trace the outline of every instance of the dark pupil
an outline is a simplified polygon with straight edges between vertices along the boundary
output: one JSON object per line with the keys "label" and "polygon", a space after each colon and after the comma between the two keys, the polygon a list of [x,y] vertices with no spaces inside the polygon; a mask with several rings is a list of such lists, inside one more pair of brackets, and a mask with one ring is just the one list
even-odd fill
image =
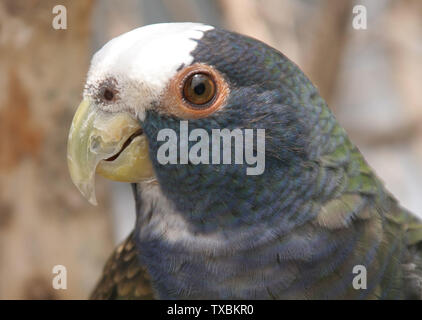
{"label": "dark pupil", "polygon": [[204,83],[201,83],[197,85],[194,88],[194,92],[198,95],[202,95],[205,91],[206,88]]}
{"label": "dark pupil", "polygon": [[194,75],[191,82],[191,87],[192,87],[195,94],[200,95],[204,94],[206,90],[206,86],[205,82],[207,81],[207,77],[203,75],[199,74],[195,75]]}

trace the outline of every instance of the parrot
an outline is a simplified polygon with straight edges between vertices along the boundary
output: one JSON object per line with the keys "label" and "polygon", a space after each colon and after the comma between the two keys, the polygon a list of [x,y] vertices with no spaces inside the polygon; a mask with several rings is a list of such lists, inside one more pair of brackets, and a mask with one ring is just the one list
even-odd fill
{"label": "parrot", "polygon": [[[96,173],[112,181],[131,183],[136,209],[136,219],[132,232],[110,256],[90,299],[294,299],[306,300],[359,299],[422,299],[422,223],[416,215],[403,208],[373,171],[309,79],[298,66],[279,51],[256,39],[220,28],[200,23],[155,23],[135,29],[108,41],[92,58],[83,92],[83,98],[73,118],[68,138],[67,161],[72,182],[90,203],[96,204],[95,189]],[[258,139],[258,130],[264,130],[265,151],[253,143],[249,151],[264,156],[264,171],[249,175],[246,161],[197,161],[185,154],[205,131],[209,137],[216,131],[225,129],[232,133],[252,128],[252,142]],[[179,133],[182,121],[187,121],[189,137],[172,140],[169,131]],[[165,161],[160,160],[160,151],[164,144],[174,153]],[[226,142],[216,147],[216,159],[221,160]],[[229,144],[228,155],[236,155],[235,144]],[[200,145],[209,146],[216,142],[210,137]]]}

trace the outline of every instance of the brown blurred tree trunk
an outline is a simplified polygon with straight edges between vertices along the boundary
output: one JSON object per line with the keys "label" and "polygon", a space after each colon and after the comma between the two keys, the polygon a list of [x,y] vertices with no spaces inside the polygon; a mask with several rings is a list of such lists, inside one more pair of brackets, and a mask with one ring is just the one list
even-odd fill
{"label": "brown blurred tree trunk", "polygon": [[[336,83],[345,47],[347,43],[347,35],[351,28],[351,19],[354,0],[323,0],[313,1],[306,4],[302,1],[256,0],[219,0],[225,21],[225,25],[232,30],[252,36],[278,49],[300,66],[318,88],[322,96],[332,108],[330,103],[336,90]],[[303,34],[299,39],[298,35],[300,30]]]}
{"label": "brown blurred tree trunk", "polygon": [[[73,114],[80,99],[90,56],[90,28],[92,8],[92,1],[25,1],[5,0],[0,3],[0,211],[0,298],[86,298],[99,275],[106,257],[110,252],[112,244],[108,220],[108,210],[103,207],[92,207],[82,198],[72,184],[67,170],[66,155],[67,136]],[[67,269],[67,290],[52,289],[53,265],[64,265]],[[67,8],[67,30],[56,30],[52,27],[53,7],[60,4]],[[101,204],[105,203],[105,188],[100,184],[97,193]]]}
{"label": "brown blurred tree trunk", "polygon": [[321,95],[327,102],[331,110],[336,108],[330,104],[335,91],[345,47],[348,41],[347,36],[352,24],[351,19],[355,0],[345,0],[341,1],[333,0],[324,0],[315,18],[313,31],[314,35],[310,50],[309,59],[305,68],[309,73],[310,80],[317,85]]}

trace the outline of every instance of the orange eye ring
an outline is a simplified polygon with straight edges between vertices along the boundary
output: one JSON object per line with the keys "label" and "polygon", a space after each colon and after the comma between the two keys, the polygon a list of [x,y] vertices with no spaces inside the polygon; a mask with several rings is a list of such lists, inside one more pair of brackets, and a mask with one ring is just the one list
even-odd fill
{"label": "orange eye ring", "polygon": [[[229,87],[223,76],[216,70],[212,67],[208,65],[197,63],[180,70],[170,81],[167,89],[162,101],[162,105],[163,111],[183,119],[195,119],[205,117],[219,110],[224,104],[229,93]],[[197,92],[195,93],[196,84],[204,84],[204,88],[196,88]]]}

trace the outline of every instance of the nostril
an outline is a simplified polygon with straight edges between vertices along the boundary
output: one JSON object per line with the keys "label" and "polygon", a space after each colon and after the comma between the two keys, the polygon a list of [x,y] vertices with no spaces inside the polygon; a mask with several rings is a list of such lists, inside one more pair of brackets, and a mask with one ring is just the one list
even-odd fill
{"label": "nostril", "polygon": [[114,92],[109,89],[105,89],[103,93],[103,95],[104,99],[108,101],[112,101],[114,98]]}

